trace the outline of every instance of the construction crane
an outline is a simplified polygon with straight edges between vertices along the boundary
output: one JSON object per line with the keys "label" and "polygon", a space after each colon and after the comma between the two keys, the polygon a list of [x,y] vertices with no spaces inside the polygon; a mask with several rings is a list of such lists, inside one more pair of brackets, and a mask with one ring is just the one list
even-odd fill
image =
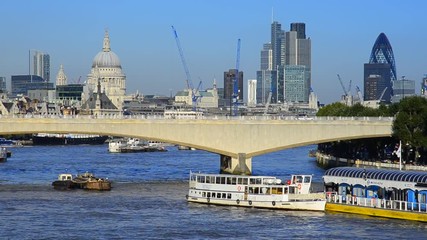
{"label": "construction crane", "polygon": [[343,90],[345,96],[346,94],[346,97],[348,93],[347,92],[345,88],[341,78],[339,74],[337,74],[337,76]]}
{"label": "construction crane", "polygon": [[238,92],[239,74],[240,55],[240,44],[241,40],[239,39],[238,39],[237,46],[236,66],[235,70],[236,70],[235,76],[233,80],[233,85],[232,102],[232,106],[229,106],[233,108],[232,115],[233,116],[237,116],[238,110]]}
{"label": "construction crane", "polygon": [[194,89],[189,70],[186,63],[184,55],[179,38],[176,30],[173,25],[172,27],[171,25],[173,31],[176,42],[180,56],[182,64],[183,65],[186,76],[186,82],[188,91],[191,92],[192,106],[192,110],[195,111],[197,106],[197,102],[200,96],[197,94],[201,85],[201,80],[197,89]]}
{"label": "construction crane", "polygon": [[353,104],[353,100],[350,92],[351,86],[351,79],[349,85],[348,90],[345,89],[343,82],[339,74],[337,74],[337,76],[338,78],[344,93],[342,100],[343,100],[345,105],[350,106]]}

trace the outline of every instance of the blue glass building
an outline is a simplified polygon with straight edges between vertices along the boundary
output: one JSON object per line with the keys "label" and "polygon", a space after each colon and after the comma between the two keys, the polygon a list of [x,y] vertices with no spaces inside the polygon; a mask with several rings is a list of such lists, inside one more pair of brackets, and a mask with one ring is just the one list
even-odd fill
{"label": "blue glass building", "polygon": [[396,80],[396,69],[394,56],[392,48],[390,43],[388,39],[384,33],[381,33],[377,38],[372,49],[369,61],[370,62],[364,65],[364,101],[374,100],[378,100],[386,102],[390,102],[391,98],[393,94],[392,89],[392,82]]}

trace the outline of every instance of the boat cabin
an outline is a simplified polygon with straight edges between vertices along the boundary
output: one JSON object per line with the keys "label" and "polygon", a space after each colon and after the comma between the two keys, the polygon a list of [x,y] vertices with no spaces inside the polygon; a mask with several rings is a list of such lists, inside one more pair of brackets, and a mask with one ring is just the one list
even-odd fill
{"label": "boat cabin", "polygon": [[356,199],[363,200],[368,199],[369,202],[374,202],[378,199],[388,202],[402,202],[403,205],[398,208],[402,208],[426,210],[427,196],[427,172],[404,171],[367,168],[340,167],[327,170],[323,178],[327,194],[335,193],[340,197],[339,202],[345,202],[356,201]]}
{"label": "boat cabin", "polygon": [[[292,175],[290,180],[289,180],[282,184],[282,180],[275,177],[267,176],[247,176],[235,175],[213,174],[190,173],[190,189],[204,189],[208,192],[203,193],[203,197],[210,197],[217,192],[224,192],[224,198],[232,198],[232,195],[228,192],[245,193],[245,199],[249,195],[276,195],[299,194],[309,194],[312,179],[312,175]],[[221,198],[222,194],[220,194]]]}
{"label": "boat cabin", "polygon": [[70,180],[71,181],[73,179],[72,174],[61,174],[58,176],[58,180],[61,181],[66,181]]}

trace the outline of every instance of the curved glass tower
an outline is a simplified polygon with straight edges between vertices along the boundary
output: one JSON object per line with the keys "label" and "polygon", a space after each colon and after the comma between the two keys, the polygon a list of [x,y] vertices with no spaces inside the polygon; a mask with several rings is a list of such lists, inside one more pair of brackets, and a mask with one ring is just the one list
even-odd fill
{"label": "curved glass tower", "polygon": [[393,51],[390,43],[387,37],[384,33],[381,33],[377,38],[371,52],[371,54],[369,62],[371,64],[383,63],[390,64],[390,77],[392,81],[396,80],[397,79],[395,61]]}

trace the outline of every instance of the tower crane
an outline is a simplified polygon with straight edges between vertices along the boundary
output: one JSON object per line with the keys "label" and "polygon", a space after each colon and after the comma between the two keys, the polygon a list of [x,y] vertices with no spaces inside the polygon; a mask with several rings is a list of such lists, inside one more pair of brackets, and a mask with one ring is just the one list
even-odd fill
{"label": "tower crane", "polygon": [[349,85],[348,90],[345,89],[343,82],[339,74],[337,74],[337,76],[338,78],[344,93],[343,98],[344,102],[347,106],[351,106],[353,104],[353,100],[350,92],[351,86],[351,79]]}
{"label": "tower crane", "polygon": [[198,94],[200,86],[201,86],[201,80],[200,82],[197,89],[194,89],[190,73],[186,63],[184,55],[179,38],[176,30],[173,25],[172,27],[171,25],[173,31],[176,42],[180,56],[182,64],[183,65],[186,76],[186,80],[187,88],[191,93],[192,105],[192,110],[195,111],[197,106],[197,102],[200,96],[200,94]]}
{"label": "tower crane", "polygon": [[234,106],[229,106],[233,108],[232,115],[233,116],[237,116],[238,110],[238,91],[239,73],[240,55],[240,44],[241,40],[239,39],[238,38],[237,47],[236,66],[236,71],[235,76],[233,80],[233,86],[232,101],[232,105]]}

